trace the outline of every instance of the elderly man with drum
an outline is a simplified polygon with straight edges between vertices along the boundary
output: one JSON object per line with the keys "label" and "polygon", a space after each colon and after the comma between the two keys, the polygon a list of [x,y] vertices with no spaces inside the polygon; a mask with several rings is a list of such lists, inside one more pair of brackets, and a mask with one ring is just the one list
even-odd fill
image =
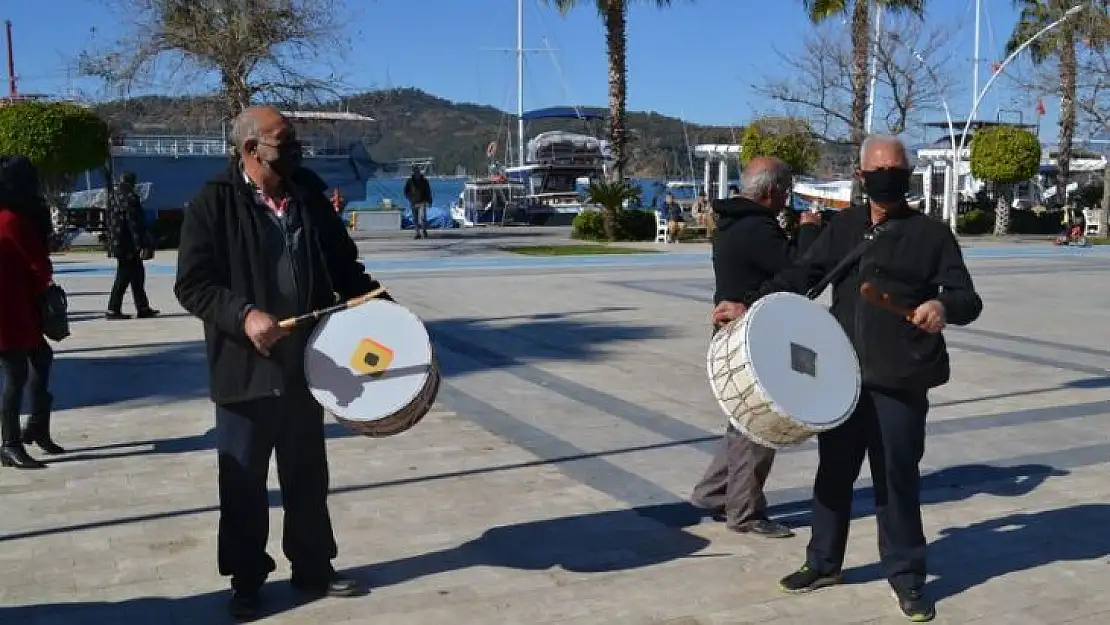
{"label": "elderly man with drum", "polygon": [[812,294],[831,282],[833,293],[832,311],[857,354],[863,384],[855,408],[841,425],[818,434],[818,462],[812,506],[812,533],[803,567],[780,580],[781,589],[795,594],[839,583],[849,530],[854,485],[866,453],[874,485],[881,563],[902,614],[913,621],[929,621],[936,615],[933,603],[922,593],[926,576],[925,541],[921,518],[919,464],[923,454],[929,389],[945,384],[951,372],[942,331],[946,324],[967,325],[980,316],[982,305],[953,234],[945,224],[914,211],[905,203],[912,171],[904,144],[892,137],[871,136],[862,144],[859,176],[869,200],[867,205],[849,207],[834,219],[800,261],[740,300],[720,302],[713,314],[718,323],[740,318],[759,297],[781,291]]}
{"label": "elderly man with drum", "polygon": [[[791,263],[819,234],[820,215],[816,213],[804,214],[796,243],[791,243],[776,219],[777,212],[783,209],[792,186],[792,174],[787,164],[776,158],[756,157],[746,165],[740,196],[713,202],[718,231],[713,243],[713,265],[716,285],[714,301],[740,300],[747,293],[755,290]],[[719,448],[702,479],[694,488],[692,502],[726,524],[733,531],[777,538],[794,536],[790,529],[767,518],[763,488],[773,464],[776,450],[764,446],[743,435],[730,423]]]}
{"label": "elderly man with drum", "polygon": [[346,300],[378,288],[359,261],[358,251],[329,202],[322,179],[301,166],[301,146],[289,121],[274,107],[257,107],[245,110],[234,120],[231,135],[238,158],[231,167],[208,182],[186,209],[182,226],[175,294],[184,308],[204,322],[212,399],[216,405],[219,498],[218,561],[220,574],[230,576],[233,593],[228,609],[236,618],[253,618],[259,614],[259,590],[276,565],[266,551],[269,517],[267,478],[270,455],[275,452],[284,511],[283,550],[292,567],[292,585],[312,595],[349,596],[359,593],[358,584],[337,574],[330,562],[338,555],[327,507],[328,475],[322,409],[309,391],[302,362],[310,328],[286,328],[277,321],[336,304],[336,295]]}

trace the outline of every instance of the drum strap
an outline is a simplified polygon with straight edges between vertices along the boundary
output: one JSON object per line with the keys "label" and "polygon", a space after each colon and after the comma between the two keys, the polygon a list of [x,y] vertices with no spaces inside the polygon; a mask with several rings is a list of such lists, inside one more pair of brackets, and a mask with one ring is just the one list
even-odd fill
{"label": "drum strap", "polygon": [[887,220],[866,233],[862,241],[846,255],[815,285],[805,295],[810,299],[816,299],[833,282],[839,279],[855,265],[872,245],[876,239],[885,234],[896,231],[900,220]]}

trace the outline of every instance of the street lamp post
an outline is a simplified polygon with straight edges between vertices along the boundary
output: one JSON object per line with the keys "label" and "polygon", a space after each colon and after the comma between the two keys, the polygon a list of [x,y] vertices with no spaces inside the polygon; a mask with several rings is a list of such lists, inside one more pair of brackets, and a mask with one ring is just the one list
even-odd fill
{"label": "street lamp post", "polygon": [[[976,94],[969,114],[960,137],[958,145],[954,146],[951,160],[953,164],[954,173],[949,178],[953,181],[945,186],[945,202],[952,231],[956,233],[958,216],[958,205],[955,201],[954,194],[954,187],[959,177],[959,164],[961,160],[961,154],[965,147],[970,126],[974,119],[983,97],[1006,66],[1035,41],[1083,10],[1083,4],[1077,4],[1071,8],[1060,18],[1041,29],[1014,50],[1001,64],[997,66],[981,90]],[[950,136],[955,143],[951,120],[949,119]]]}

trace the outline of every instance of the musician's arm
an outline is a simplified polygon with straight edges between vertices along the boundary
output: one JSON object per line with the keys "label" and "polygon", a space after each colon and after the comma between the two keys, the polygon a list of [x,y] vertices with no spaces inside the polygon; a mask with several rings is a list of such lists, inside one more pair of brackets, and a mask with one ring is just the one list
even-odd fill
{"label": "musician's arm", "polygon": [[[344,226],[341,217],[327,204],[328,211],[318,207],[316,211],[318,228],[330,278],[341,299],[345,300],[360,296],[380,287],[380,284],[372,278],[360,260],[357,247]],[[384,293],[378,298],[393,300],[389,293]]]}
{"label": "musician's arm", "polygon": [[245,336],[243,318],[250,305],[249,301],[229,288],[225,271],[220,267],[227,262],[220,259],[215,250],[215,241],[211,218],[213,210],[209,199],[202,196],[191,202],[184,212],[178,254],[178,265],[174,289],[174,293],[183,308],[206,323],[230,335]]}
{"label": "musician's arm", "polygon": [[976,320],[982,312],[983,303],[976,290],[956,239],[949,229],[943,228],[940,236],[944,237],[938,259],[934,281],[940,292],[937,298],[944,306],[946,323],[956,325],[967,325]]}
{"label": "musician's arm", "polygon": [[760,298],[771,293],[784,291],[803,294],[819,282],[834,264],[830,262],[832,234],[834,227],[831,222],[808,246],[797,260],[775,274],[773,278],[763,284],[759,289],[746,293],[740,302],[746,306],[750,306]]}

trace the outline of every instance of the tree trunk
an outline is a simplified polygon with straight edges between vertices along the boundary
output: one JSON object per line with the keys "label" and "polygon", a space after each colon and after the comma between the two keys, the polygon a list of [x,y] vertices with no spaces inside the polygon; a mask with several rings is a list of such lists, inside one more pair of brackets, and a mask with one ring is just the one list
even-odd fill
{"label": "tree trunk", "polygon": [[608,1],[604,16],[609,67],[608,89],[609,107],[609,140],[611,144],[614,158],[613,177],[618,181],[623,181],[627,163],[625,122],[627,87],[626,40],[626,3],[622,1]]}
{"label": "tree trunk", "polygon": [[1057,158],[1058,172],[1057,182],[1058,196],[1064,205],[1068,205],[1067,188],[1070,176],[1070,163],[1076,120],[1075,100],[1076,96],[1076,74],[1077,68],[1075,35],[1071,26],[1066,23],[1061,26],[1061,42],[1059,71],[1061,84],[1061,103],[1059,123],[1059,150]]}
{"label": "tree trunk", "polygon": [[[853,65],[851,78],[852,96],[850,140],[854,149],[853,162],[859,167],[859,149],[863,142],[868,93],[870,41],[870,0],[857,0],[854,5],[851,29]],[[852,193],[852,202],[857,203],[862,202],[862,190],[858,179],[853,178]]]}
{"label": "tree trunk", "polygon": [[610,242],[616,241],[617,237],[617,229],[618,213],[619,207],[607,206],[603,208],[603,224],[606,240]]}
{"label": "tree trunk", "polygon": [[1004,236],[1010,233],[1010,222],[1011,200],[1007,193],[1003,192],[1000,184],[995,212],[994,236]]}

